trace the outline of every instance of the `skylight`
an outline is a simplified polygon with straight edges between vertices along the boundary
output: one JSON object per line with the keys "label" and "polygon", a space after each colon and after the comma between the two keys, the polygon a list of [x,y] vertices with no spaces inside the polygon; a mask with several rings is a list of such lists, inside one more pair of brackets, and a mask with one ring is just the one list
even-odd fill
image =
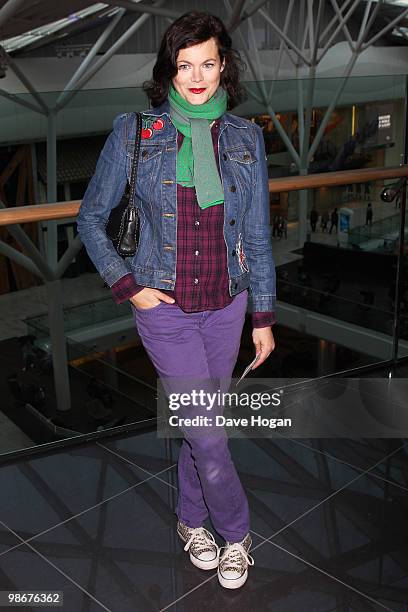
{"label": "skylight", "polygon": [[[82,10],[72,13],[65,18],[43,25],[29,31],[24,34],[0,41],[0,45],[2,45],[7,52],[12,52],[27,46],[61,30],[75,22],[80,20],[109,7],[110,6],[103,3],[96,3]],[[120,10],[119,8],[113,8],[107,15],[112,16]]]}

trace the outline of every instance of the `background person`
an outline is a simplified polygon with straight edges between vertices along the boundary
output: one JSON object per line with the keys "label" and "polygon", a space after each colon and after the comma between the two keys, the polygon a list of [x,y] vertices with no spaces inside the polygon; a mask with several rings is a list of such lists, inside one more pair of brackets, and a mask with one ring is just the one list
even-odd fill
{"label": "background person", "polygon": [[329,230],[329,234],[333,233],[332,232],[333,227],[335,227],[337,232],[338,226],[338,220],[339,216],[337,210],[337,208],[336,208],[332,211],[330,219],[331,221],[331,225]]}
{"label": "background person", "polygon": [[310,213],[310,223],[312,232],[315,232],[316,230],[316,225],[318,221],[318,216],[319,218],[318,212],[315,207],[314,205]]}
{"label": "background person", "polygon": [[373,210],[371,202],[368,202],[366,210],[366,225],[372,225],[373,221]]}

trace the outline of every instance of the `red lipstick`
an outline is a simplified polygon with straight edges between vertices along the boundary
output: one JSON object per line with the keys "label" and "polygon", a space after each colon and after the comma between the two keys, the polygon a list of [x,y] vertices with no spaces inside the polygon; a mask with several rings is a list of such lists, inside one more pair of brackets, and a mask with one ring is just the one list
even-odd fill
{"label": "red lipstick", "polygon": [[189,91],[195,94],[199,94],[203,92],[207,88],[189,88]]}

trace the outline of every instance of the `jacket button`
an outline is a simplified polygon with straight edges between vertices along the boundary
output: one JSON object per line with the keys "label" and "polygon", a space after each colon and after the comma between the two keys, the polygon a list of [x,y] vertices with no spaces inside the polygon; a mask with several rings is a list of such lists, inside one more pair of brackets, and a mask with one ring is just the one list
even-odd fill
{"label": "jacket button", "polygon": [[143,150],[142,155],[143,158],[146,158],[148,154],[147,150]]}
{"label": "jacket button", "polygon": [[230,191],[234,193],[236,192],[236,187],[235,185],[231,185],[230,187]]}
{"label": "jacket button", "polygon": [[235,223],[235,219],[231,219],[229,223],[230,223],[230,224],[232,227]]}
{"label": "jacket button", "polygon": [[231,254],[233,255],[231,256],[235,256],[236,255],[236,251],[234,249]]}
{"label": "jacket button", "polygon": [[226,153],[223,153],[223,158],[226,162],[227,159],[227,157]]}

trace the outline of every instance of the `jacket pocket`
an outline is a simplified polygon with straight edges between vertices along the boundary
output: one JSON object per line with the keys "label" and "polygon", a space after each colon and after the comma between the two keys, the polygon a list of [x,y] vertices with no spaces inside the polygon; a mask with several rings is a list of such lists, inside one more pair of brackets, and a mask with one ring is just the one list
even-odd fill
{"label": "jacket pocket", "polygon": [[[152,186],[158,181],[160,169],[161,155],[163,151],[163,144],[154,144],[145,145],[142,139],[139,154],[139,159],[137,168],[136,191],[136,196],[145,202],[149,202],[151,193]],[[128,141],[126,151],[126,165],[128,182],[130,183],[134,151],[134,141]]]}
{"label": "jacket pocket", "polygon": [[240,164],[247,164],[245,165],[251,164],[257,161],[255,154],[255,151],[248,148],[242,148],[244,149],[229,150],[227,153],[230,160],[236,162]]}
{"label": "jacket pocket", "polygon": [[242,200],[245,206],[246,207],[252,195],[255,181],[257,159],[255,153],[255,149],[248,147],[239,147],[239,148],[227,150],[226,152],[228,156],[230,169],[240,187]]}
{"label": "jacket pocket", "polygon": [[[142,139],[140,146],[139,157],[139,164],[143,164],[148,162],[160,155],[163,151],[163,144],[145,144]],[[130,140],[127,144],[126,154],[132,161],[134,152],[134,141]]]}

